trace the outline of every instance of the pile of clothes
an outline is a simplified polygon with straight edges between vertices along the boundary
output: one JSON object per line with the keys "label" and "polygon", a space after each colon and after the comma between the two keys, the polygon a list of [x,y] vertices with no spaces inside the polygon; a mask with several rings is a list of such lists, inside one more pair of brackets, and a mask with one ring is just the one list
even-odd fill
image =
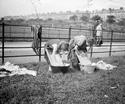
{"label": "pile of clothes", "polygon": [[102,60],[100,61],[99,61],[96,63],[92,63],[92,65],[96,66],[97,69],[106,70],[112,70],[118,67],[110,64],[108,64]]}
{"label": "pile of clothes", "polygon": [[37,72],[32,70],[29,70],[25,68],[21,68],[17,65],[11,64],[10,62],[6,62],[4,65],[0,66],[0,77],[10,76],[17,75],[22,75],[27,74],[31,75],[36,76]]}

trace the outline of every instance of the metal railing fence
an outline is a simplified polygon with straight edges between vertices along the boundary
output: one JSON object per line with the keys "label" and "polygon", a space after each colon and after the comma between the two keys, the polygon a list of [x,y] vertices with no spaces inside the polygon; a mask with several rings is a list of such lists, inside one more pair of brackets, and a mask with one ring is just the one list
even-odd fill
{"label": "metal railing fence", "polygon": [[[26,41],[31,41],[33,40],[33,36],[31,30],[31,26],[25,25],[12,25],[3,23],[1,24],[0,25],[0,35],[1,45],[0,50],[1,48],[1,54],[0,58],[2,58],[2,64],[4,64],[4,59],[10,57],[26,57],[37,56],[32,54],[30,55],[15,55],[13,56],[5,55],[5,49],[19,49],[23,48],[27,49],[32,47],[5,47],[5,42],[8,41],[19,41],[23,42]],[[77,35],[82,35],[80,34],[87,36],[87,38],[91,38],[94,30],[90,29],[76,28],[71,27],[67,28],[54,27],[42,26],[41,29],[40,47],[40,53],[41,53],[41,48],[43,48],[42,43],[50,39],[61,39],[69,41],[71,38]],[[91,49],[90,55],[92,58],[94,52],[95,53],[109,53],[109,56],[113,55],[112,54],[112,52],[125,52],[125,50],[115,50],[117,51],[112,50],[112,46],[125,46],[124,44],[122,45],[114,45],[111,43],[116,42],[125,42],[125,32],[119,32],[111,30],[112,31],[105,31],[107,30],[103,31],[103,41],[105,42],[109,42],[109,45],[103,45],[103,47],[109,47],[109,50],[107,51],[97,52],[99,51],[93,52],[93,49]],[[40,54],[39,56],[39,61],[41,61],[41,56],[45,55],[43,54]]]}

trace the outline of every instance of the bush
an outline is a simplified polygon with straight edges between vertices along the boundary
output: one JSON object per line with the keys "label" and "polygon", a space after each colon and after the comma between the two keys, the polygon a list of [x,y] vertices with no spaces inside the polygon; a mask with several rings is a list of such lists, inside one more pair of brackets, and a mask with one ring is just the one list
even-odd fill
{"label": "bush", "polygon": [[96,15],[91,18],[93,21],[102,20],[102,18],[98,15]]}
{"label": "bush", "polygon": [[89,20],[90,19],[86,16],[84,16],[80,17],[80,20],[83,21],[88,22]]}
{"label": "bush", "polygon": [[117,24],[121,26],[125,26],[125,18],[122,18]]}
{"label": "bush", "polygon": [[115,20],[115,16],[111,15],[108,15],[106,21],[107,23],[112,24],[116,22]]}
{"label": "bush", "polygon": [[72,15],[74,16],[70,16],[69,19],[69,20],[73,20],[74,21],[78,20],[78,16],[76,15]]}

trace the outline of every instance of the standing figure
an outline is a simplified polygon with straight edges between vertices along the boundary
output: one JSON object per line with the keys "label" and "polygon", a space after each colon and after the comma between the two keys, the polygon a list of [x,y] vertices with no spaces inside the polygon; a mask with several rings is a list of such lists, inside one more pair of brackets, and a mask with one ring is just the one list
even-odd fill
{"label": "standing figure", "polygon": [[98,26],[99,22],[100,21],[96,21],[94,24],[93,29],[92,27],[93,32],[92,36],[94,44],[96,45],[96,31],[97,33],[96,28]]}
{"label": "standing figure", "polygon": [[101,46],[102,42],[103,42],[102,37],[102,29],[103,31],[102,27],[102,23],[100,22],[96,28],[96,44],[97,46]]}

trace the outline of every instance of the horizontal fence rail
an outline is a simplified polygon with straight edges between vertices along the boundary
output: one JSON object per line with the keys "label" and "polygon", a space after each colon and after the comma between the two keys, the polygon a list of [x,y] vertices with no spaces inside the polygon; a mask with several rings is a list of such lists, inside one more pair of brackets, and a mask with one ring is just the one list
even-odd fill
{"label": "horizontal fence rail", "polygon": [[[32,42],[33,38],[33,35],[31,31],[31,26],[27,25],[15,25],[2,23],[1,25],[0,23],[0,37],[1,45],[0,50],[1,48],[1,54],[0,58],[2,58],[2,64],[4,64],[4,59],[10,57],[31,57],[38,56],[34,54],[22,55],[24,54],[9,56],[10,55],[5,55],[5,51],[8,49],[12,49],[10,50],[17,49],[31,49],[32,47],[23,46],[25,47],[19,47],[13,46],[15,47],[9,46],[5,46],[5,43],[8,42]],[[40,49],[39,61],[41,61],[41,56],[45,56],[41,52],[44,47],[43,48],[42,43],[48,41],[46,40],[55,39],[60,39],[69,41],[72,37],[79,35],[84,35],[88,38],[92,38],[93,30],[91,29],[75,28],[71,27],[67,28],[54,27],[42,26],[41,36],[40,41],[41,46]],[[122,50],[113,50],[112,47],[123,47],[125,46],[125,44],[113,44],[113,42],[121,42],[119,43],[125,42],[125,32],[123,32],[104,30],[103,33],[103,41],[105,42],[109,42],[109,44],[105,45],[102,46],[102,48],[108,47],[110,48],[106,51],[94,51],[92,48],[90,52],[88,52],[90,55],[92,57],[94,53],[109,53],[109,56],[113,55],[112,54],[112,52],[125,52],[125,50],[122,48],[120,49]]]}

